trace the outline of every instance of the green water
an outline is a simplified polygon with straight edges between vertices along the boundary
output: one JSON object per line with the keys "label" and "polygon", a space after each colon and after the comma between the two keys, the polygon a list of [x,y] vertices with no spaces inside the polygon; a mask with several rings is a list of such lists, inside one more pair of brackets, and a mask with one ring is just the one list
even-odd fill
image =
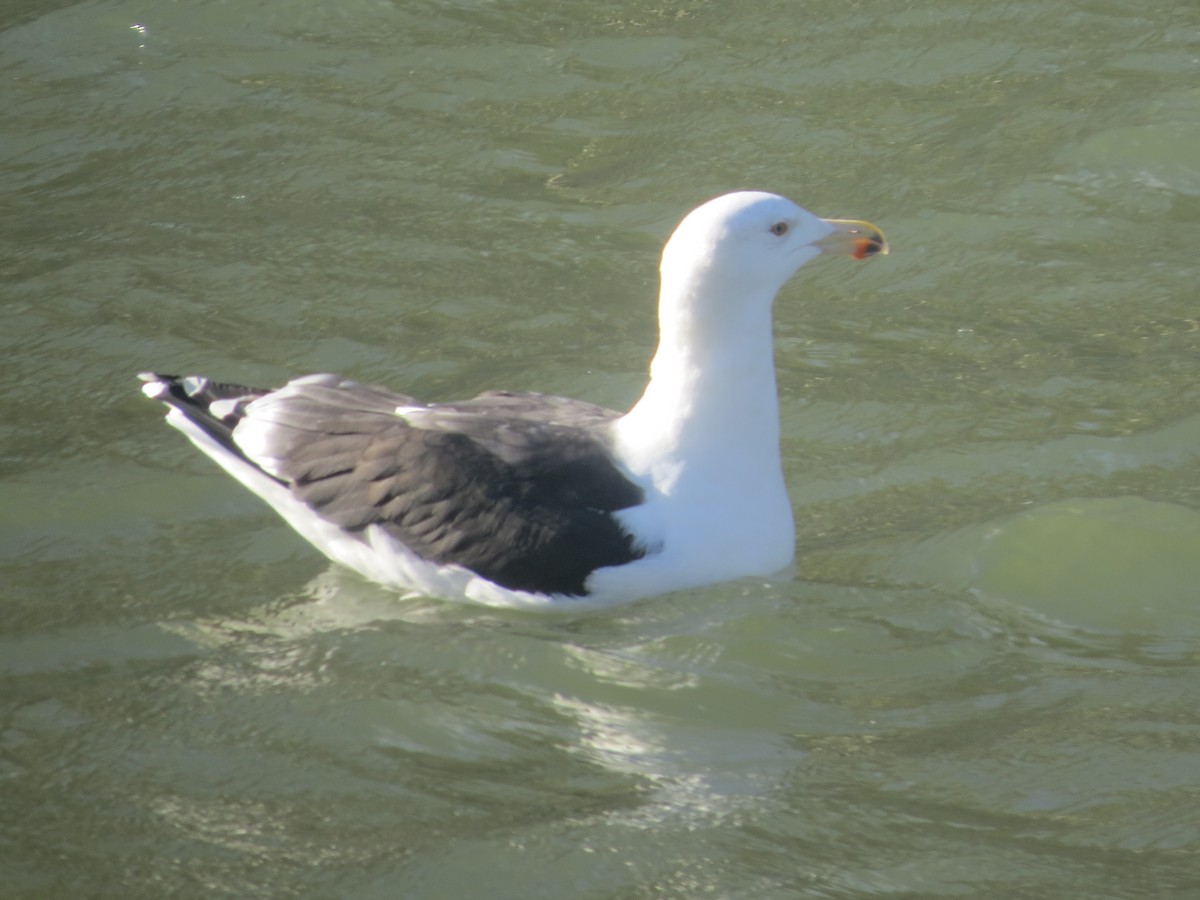
{"label": "green water", "polygon": [[[661,3],[51,2],[11,1],[0,10],[0,889],[5,897],[718,898],[854,897],[1189,898],[1200,894],[1200,262],[1200,7],[1174,2]],[[268,384],[308,371],[335,371],[443,400],[498,386],[559,392],[622,408],[637,397],[652,348],[656,252],[680,215],[704,199],[735,187],[781,191],[821,215],[868,218],[887,230],[894,253],[861,266],[830,259],[807,267],[776,305],[785,465],[799,524],[796,572],[657,598],[601,615],[542,617],[399,599],[329,565],[166,426],[132,377],[145,367]]]}

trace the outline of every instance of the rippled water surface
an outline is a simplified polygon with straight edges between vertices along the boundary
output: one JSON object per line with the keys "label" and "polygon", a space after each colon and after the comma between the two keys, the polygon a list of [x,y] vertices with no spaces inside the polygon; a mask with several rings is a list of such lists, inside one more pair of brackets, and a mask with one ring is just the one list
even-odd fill
{"label": "rippled water surface", "polygon": [[[1200,262],[1200,8],[1173,2],[605,2],[9,2],[0,10],[0,436],[0,879],[10,897],[738,897],[1196,897],[1200,891]],[[829,259],[808,267],[777,303],[777,347],[787,472],[799,524],[796,573],[657,598],[598,615],[541,617],[399,598],[330,566],[166,426],[132,378],[147,367],[270,384],[305,371],[335,371],[444,400],[496,386],[570,394],[621,408],[637,398],[652,345],[657,249],[681,214],[709,196],[742,186],[784,192],[819,214],[870,218],[889,232],[894,254],[862,266]]]}

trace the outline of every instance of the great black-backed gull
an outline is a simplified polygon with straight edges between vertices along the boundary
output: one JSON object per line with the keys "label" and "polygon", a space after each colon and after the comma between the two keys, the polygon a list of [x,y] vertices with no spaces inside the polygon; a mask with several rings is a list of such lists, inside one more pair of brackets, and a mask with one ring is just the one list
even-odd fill
{"label": "great black-backed gull", "polygon": [[270,504],[291,526],[330,558],[379,583],[414,593],[500,606],[543,607],[567,603],[608,604],[750,575],[770,575],[791,563],[794,551],[794,521],[781,469],[771,313],[777,291],[801,266],[824,252],[862,259],[888,250],[882,231],[867,222],[818,218],[780,195],[740,191],[715,198],[686,215],[664,247],[660,267],[659,342],[644,395],[625,415],[574,399],[530,393],[490,392],[462,402],[431,403],[327,374],[300,377],[273,391],[186,377],[142,373],[144,394],[169,405],[168,421],[239,481]]}

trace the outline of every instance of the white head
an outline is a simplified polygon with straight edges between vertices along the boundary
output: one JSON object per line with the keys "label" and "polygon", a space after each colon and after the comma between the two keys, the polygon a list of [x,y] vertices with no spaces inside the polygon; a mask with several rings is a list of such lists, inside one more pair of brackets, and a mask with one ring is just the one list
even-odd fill
{"label": "white head", "polygon": [[[736,297],[751,303],[759,296],[769,304],[781,287],[800,267],[822,253],[837,253],[861,258],[887,252],[886,241],[878,228],[863,222],[819,218],[782,196],[760,192],[737,192],[720,196],[696,208],[683,219],[664,248],[660,268],[665,292],[687,295],[692,303],[703,303],[706,298],[730,300]],[[716,310],[695,310],[702,313]]]}
{"label": "white head", "polygon": [[[735,484],[734,492],[749,498],[772,495],[778,520],[791,521],[779,467],[778,417],[770,310],[777,291],[805,263],[823,253],[840,253],[861,259],[887,250],[881,231],[868,223],[821,219],[783,197],[762,192],[740,192],[717,197],[687,214],[667,243],[661,261],[662,286],[659,307],[659,345],[650,369],[651,379],[640,401],[616,425],[616,440],[623,462],[635,473],[648,475],[658,490],[669,494],[691,479],[697,484],[693,489],[715,501],[721,485]],[[790,554],[790,524],[780,529]]]}

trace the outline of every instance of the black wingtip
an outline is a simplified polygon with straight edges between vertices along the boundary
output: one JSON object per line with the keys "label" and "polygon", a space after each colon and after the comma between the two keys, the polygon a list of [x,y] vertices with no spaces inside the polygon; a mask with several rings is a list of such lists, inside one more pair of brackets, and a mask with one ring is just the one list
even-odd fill
{"label": "black wingtip", "polygon": [[268,391],[230,384],[215,383],[202,376],[182,376],[146,371],[137,375],[142,382],[142,392],[148,397],[163,403],[182,416],[230,452],[256,467],[262,469],[247,458],[234,439],[233,431],[244,416],[244,407]]}

